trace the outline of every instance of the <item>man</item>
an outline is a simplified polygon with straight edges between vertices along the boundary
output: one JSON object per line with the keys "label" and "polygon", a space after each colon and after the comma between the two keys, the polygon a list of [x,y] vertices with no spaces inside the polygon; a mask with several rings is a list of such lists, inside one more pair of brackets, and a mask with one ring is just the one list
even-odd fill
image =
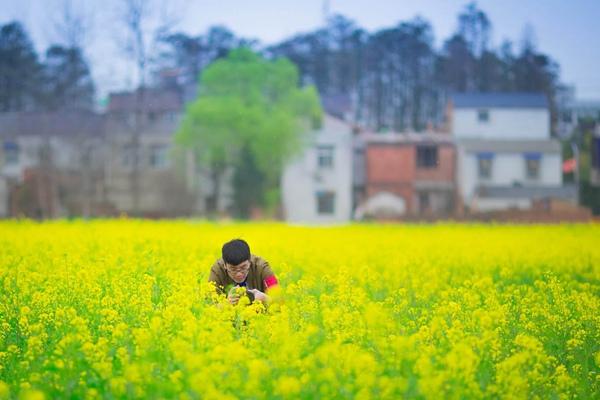
{"label": "man", "polygon": [[268,290],[278,284],[277,280],[267,261],[260,257],[251,254],[249,246],[244,240],[238,239],[234,239],[224,244],[222,248],[222,257],[215,262],[211,268],[209,279],[210,282],[214,282],[218,292],[224,295],[226,290],[229,302],[234,305],[238,303],[240,296],[235,290],[231,290],[231,288],[244,287],[250,300],[265,302],[270,298],[267,295]]}

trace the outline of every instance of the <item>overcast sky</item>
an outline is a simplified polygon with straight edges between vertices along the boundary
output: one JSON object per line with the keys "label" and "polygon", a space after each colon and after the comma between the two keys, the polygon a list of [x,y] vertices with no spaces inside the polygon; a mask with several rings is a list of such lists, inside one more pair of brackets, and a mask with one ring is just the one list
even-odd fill
{"label": "overcast sky", "polygon": [[[476,2],[487,14],[493,25],[492,45],[497,46],[506,38],[518,44],[526,25],[533,27],[538,48],[553,57],[560,64],[562,82],[576,85],[577,97],[584,99],[600,99],[600,44],[600,0],[488,0]],[[210,25],[221,24],[226,26],[240,36],[258,39],[265,44],[274,43],[298,32],[309,31],[324,24],[324,0],[295,0],[171,0],[168,4],[179,1],[178,13],[180,17],[177,29],[193,35],[205,32]],[[456,28],[456,16],[468,1],[460,0],[329,0],[329,14],[341,13],[370,32],[421,15],[432,24],[438,48]],[[118,49],[115,37],[115,8],[119,0],[71,0],[94,16],[95,22],[87,55],[91,62],[95,80],[102,93],[131,86],[134,78]],[[16,19],[24,23],[40,54],[55,38],[50,17],[64,0],[0,0],[0,24]]]}

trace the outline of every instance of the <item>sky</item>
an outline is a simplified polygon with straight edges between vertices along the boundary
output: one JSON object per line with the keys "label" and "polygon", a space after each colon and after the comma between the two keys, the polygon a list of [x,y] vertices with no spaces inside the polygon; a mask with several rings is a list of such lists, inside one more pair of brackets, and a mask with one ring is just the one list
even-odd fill
{"label": "sky", "polygon": [[[171,10],[179,18],[175,29],[193,35],[204,33],[210,25],[223,24],[239,36],[258,39],[265,44],[274,43],[300,32],[306,32],[323,25],[325,10],[331,14],[342,14],[370,32],[393,26],[400,22],[420,16],[431,22],[438,47],[456,30],[458,14],[469,1],[463,0],[307,0],[300,1],[285,0],[169,0],[167,4],[176,6]],[[492,46],[499,46],[504,39],[512,40],[517,48],[527,25],[533,29],[538,49],[554,58],[561,66],[561,81],[575,86],[577,99],[600,99],[600,44],[600,0],[480,0],[476,4],[485,11],[492,23]],[[109,91],[130,88],[135,80],[132,67],[123,55],[115,16],[119,0],[70,0],[93,21],[87,53],[95,80],[102,96]],[[26,27],[40,53],[56,38],[52,21],[57,9],[66,0],[0,0],[0,25],[15,19],[20,20]]]}

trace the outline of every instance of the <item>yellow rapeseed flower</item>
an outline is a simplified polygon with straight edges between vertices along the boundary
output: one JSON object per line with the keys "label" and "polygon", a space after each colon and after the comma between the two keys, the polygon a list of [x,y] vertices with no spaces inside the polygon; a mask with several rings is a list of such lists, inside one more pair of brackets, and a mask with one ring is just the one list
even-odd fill
{"label": "yellow rapeseed flower", "polygon": [[[550,226],[472,225],[450,224],[424,225],[355,225],[332,227],[294,227],[276,223],[210,223],[199,221],[144,221],[127,218],[119,220],[34,222],[30,221],[0,221],[0,289],[0,397],[51,396],[57,393],[69,398],[202,398],[206,399],[335,398],[393,399],[400,398],[595,398],[600,391],[600,319],[597,311],[600,307],[600,226],[593,224]],[[209,270],[225,241],[242,236],[249,241],[253,253],[267,258],[280,284],[266,291],[270,301],[249,303],[245,288],[234,289],[241,299],[235,307],[208,282]]]}

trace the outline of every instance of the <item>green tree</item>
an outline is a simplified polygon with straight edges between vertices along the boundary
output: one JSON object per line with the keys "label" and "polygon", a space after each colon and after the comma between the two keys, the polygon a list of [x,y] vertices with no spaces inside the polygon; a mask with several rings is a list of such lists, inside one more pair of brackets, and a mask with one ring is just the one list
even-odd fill
{"label": "green tree", "polygon": [[[230,166],[236,169],[234,191],[237,215],[246,216],[252,207],[267,207],[271,212],[278,205],[280,177],[286,162],[301,150],[311,125],[319,124],[322,116],[318,95],[314,87],[298,88],[299,79],[297,68],[286,59],[267,60],[246,48],[239,48],[229,53],[228,57],[215,62],[205,69],[201,77],[198,98],[189,105],[179,130],[176,135],[176,141],[182,146],[193,149],[198,161],[210,170],[213,192],[207,206],[209,214],[217,211],[223,175]],[[245,180],[261,181],[260,190],[248,191],[247,185],[240,184],[240,177],[245,175]]]}
{"label": "green tree", "polygon": [[38,99],[41,71],[41,66],[33,45],[27,33],[21,24],[16,21],[0,26],[0,112],[30,110],[36,108]]}
{"label": "green tree", "polygon": [[600,215],[600,187],[593,185],[591,181],[591,171],[593,167],[593,162],[594,152],[593,148],[594,144],[594,133],[600,123],[600,118],[596,119],[589,117],[580,118],[570,137],[562,141],[562,152],[564,160],[569,159],[575,156],[573,152],[573,144],[578,148],[578,177],[576,177],[575,172],[565,173],[563,176],[564,181],[570,183],[577,182],[579,189],[579,200],[580,204],[591,209],[594,215]]}
{"label": "green tree", "polygon": [[88,65],[83,56],[81,49],[76,47],[68,48],[57,45],[53,45],[47,50],[45,62],[43,66],[44,78],[44,107],[49,110],[68,109],[92,109],[94,98],[94,85]]}

